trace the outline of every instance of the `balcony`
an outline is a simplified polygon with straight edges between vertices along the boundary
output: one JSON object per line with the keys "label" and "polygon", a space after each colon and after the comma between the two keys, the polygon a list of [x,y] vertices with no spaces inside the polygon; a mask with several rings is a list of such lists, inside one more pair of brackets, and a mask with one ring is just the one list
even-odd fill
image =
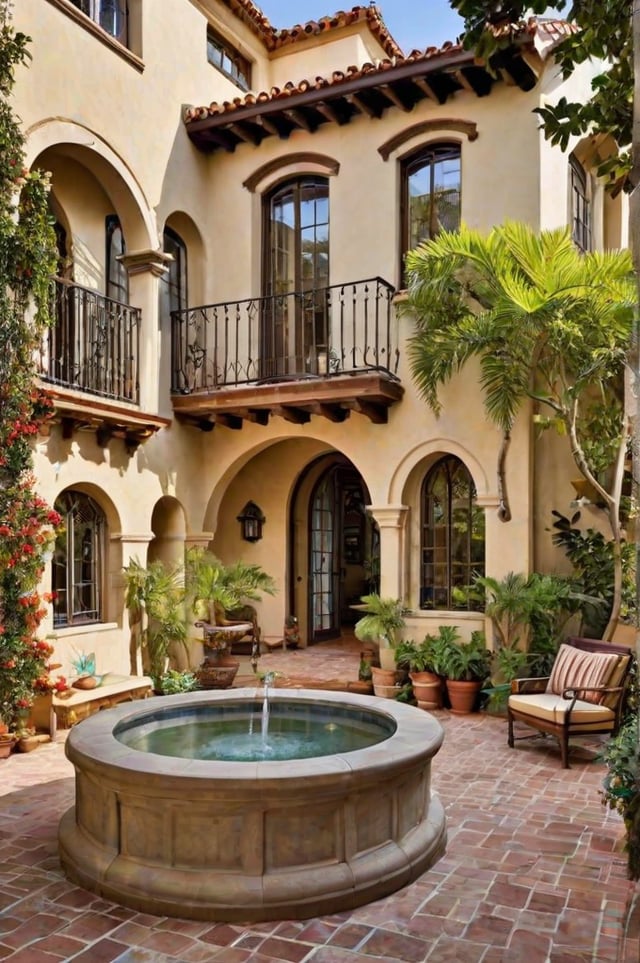
{"label": "balcony", "polygon": [[54,322],[45,336],[38,363],[39,375],[54,403],[57,416],[62,423],[64,437],[70,437],[74,430],[81,428],[95,429],[100,444],[104,447],[112,436],[123,437],[128,448],[134,449],[142,440],[169,423],[168,419],[146,414],[135,409],[139,402],[139,370],[141,313],[139,309],[109,298],[96,291],[56,277],[52,283],[52,314]]}
{"label": "balcony", "polygon": [[404,391],[397,377],[399,352],[392,300],[396,291],[381,277],[328,287],[191,308],[172,315],[172,388],[174,413],[204,430],[211,430],[215,424],[240,429],[245,421],[266,425],[273,414],[297,424],[307,423],[314,414],[341,423],[355,410],[377,423],[386,423],[390,406],[400,400]]}

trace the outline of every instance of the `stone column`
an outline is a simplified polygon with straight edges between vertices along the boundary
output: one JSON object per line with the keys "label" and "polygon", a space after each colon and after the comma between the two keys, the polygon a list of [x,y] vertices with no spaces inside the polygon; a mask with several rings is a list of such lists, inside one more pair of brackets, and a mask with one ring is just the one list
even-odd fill
{"label": "stone column", "polygon": [[[162,331],[158,316],[159,296],[159,280],[168,270],[173,256],[158,250],[147,249],[122,255],[118,258],[126,268],[129,278],[129,293],[130,303],[141,310],[140,350],[138,362],[138,380],[140,388],[139,404],[141,411],[171,415],[169,384],[169,364],[160,366],[162,357],[161,348]],[[170,344],[170,333],[165,331],[167,348]]]}
{"label": "stone column", "polygon": [[407,588],[406,553],[406,527],[408,516],[408,506],[400,505],[390,505],[386,506],[367,506],[367,510],[378,525],[380,533],[380,595],[384,597],[405,599]]}
{"label": "stone column", "polygon": [[120,564],[117,569],[113,565],[109,573],[109,583],[112,587],[111,597],[122,599],[123,611],[123,641],[129,630],[129,654],[130,672],[134,675],[144,675],[140,642],[140,633],[142,626],[136,623],[132,624],[129,620],[129,612],[124,605],[124,598],[126,590],[122,570],[135,558],[145,567],[147,563],[148,546],[154,537],[154,533],[150,531],[145,533],[114,533],[110,539],[111,546],[115,549],[116,544],[120,542],[120,552],[114,550],[109,553],[110,559],[120,558]]}

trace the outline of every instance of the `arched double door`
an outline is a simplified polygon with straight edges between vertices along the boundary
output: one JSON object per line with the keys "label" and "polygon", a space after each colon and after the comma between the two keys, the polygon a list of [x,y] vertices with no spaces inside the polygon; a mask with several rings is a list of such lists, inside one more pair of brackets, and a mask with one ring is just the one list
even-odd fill
{"label": "arched double door", "polygon": [[299,486],[298,498],[303,499],[306,506],[306,533],[294,543],[293,548],[295,583],[292,590],[294,611],[306,613],[306,637],[310,643],[340,636],[342,629],[354,625],[359,613],[351,607],[358,604],[362,595],[379,589],[379,536],[377,527],[366,511],[369,493],[359,473],[346,458],[327,459],[310,467],[306,483]]}

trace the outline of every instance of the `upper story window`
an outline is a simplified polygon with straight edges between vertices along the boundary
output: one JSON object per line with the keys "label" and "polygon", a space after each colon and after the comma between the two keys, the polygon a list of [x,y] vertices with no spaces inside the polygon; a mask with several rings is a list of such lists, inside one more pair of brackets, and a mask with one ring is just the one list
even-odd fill
{"label": "upper story window", "polygon": [[433,238],[443,229],[451,231],[459,229],[461,212],[461,153],[459,144],[434,144],[422,149],[402,161],[401,176],[401,245],[402,271],[404,275],[404,258],[407,252],[425,241]]}
{"label": "upper story window", "polygon": [[208,26],[207,33],[207,53],[208,61],[244,91],[249,91],[251,82],[251,64],[234,46]]}
{"label": "upper story window", "polygon": [[421,544],[421,575],[420,608],[450,610],[467,606],[465,588],[472,584],[475,575],[484,575],[485,563],[485,521],[484,510],[476,504],[476,491],[470,472],[458,458],[448,455],[438,461],[425,477],[422,487],[421,508],[422,523]]}
{"label": "upper story window", "polygon": [[64,529],[56,538],[53,562],[52,587],[55,594],[53,605],[54,628],[101,621],[102,576],[104,571],[105,531],[105,517],[100,507],[91,497],[80,491],[66,490],[55,502],[55,508],[62,516]]}
{"label": "upper story window", "polygon": [[591,205],[588,174],[583,166],[575,157],[570,156],[570,199],[571,209],[570,213],[573,241],[581,251],[586,252],[592,250],[592,228]]}
{"label": "upper story window", "polygon": [[125,46],[128,42],[128,7],[127,0],[71,0],[71,3],[102,28],[107,33]]}
{"label": "upper story window", "polygon": [[161,277],[159,286],[160,308],[160,318],[168,321],[172,312],[187,309],[187,252],[185,243],[179,235],[170,228],[166,226],[163,236],[163,248],[164,252],[173,256],[167,272]]}
{"label": "upper story window", "polygon": [[128,304],[129,296],[128,274],[124,265],[118,258],[126,253],[124,237],[120,223],[117,215],[109,215],[106,219],[106,296],[123,304]]}

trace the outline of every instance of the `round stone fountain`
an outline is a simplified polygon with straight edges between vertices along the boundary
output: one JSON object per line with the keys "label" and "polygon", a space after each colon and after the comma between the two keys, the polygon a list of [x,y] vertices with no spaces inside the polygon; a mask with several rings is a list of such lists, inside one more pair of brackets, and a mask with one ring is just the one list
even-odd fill
{"label": "round stone fountain", "polygon": [[[233,761],[193,757],[188,748],[199,723],[240,717],[260,735],[261,690],[239,689],[193,693],[118,706],[88,718],[70,731],[65,750],[76,769],[76,803],[62,818],[59,830],[60,859],[67,875],[82,887],[134,909],[158,915],[236,922],[316,916],[352,908],[393,892],[426,871],[444,853],[446,836],[443,807],[430,791],[430,767],[444,737],[440,725],[429,713],[396,702],[344,693],[280,690],[271,693],[272,716],[308,717],[315,728],[326,729],[329,738],[321,755],[283,760]],[[183,728],[181,757],[143,749],[156,728]],[[372,743],[364,748],[332,750],[332,733],[344,723],[372,732]]]}

